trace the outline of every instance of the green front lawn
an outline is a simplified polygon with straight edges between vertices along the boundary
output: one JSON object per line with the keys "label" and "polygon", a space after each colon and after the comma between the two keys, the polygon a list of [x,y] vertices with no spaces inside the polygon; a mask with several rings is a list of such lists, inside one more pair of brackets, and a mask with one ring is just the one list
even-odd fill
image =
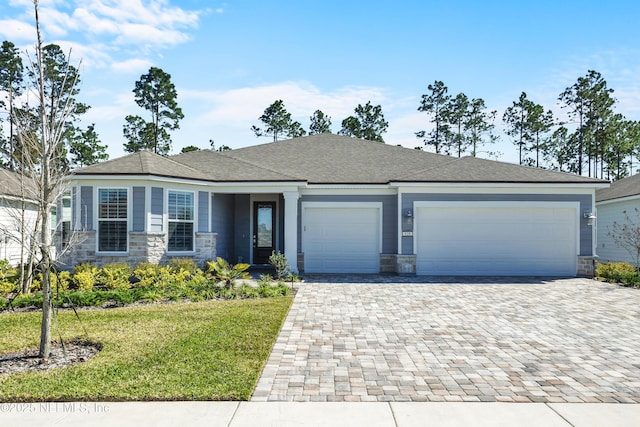
{"label": "green front lawn", "polygon": [[[278,334],[291,303],[293,297],[277,297],[262,299],[161,304],[98,310],[78,310],[80,321],[72,311],[60,311],[53,328],[53,337],[61,333],[64,339],[86,338],[84,330],[88,331],[88,339],[102,344],[102,350],[88,361],[73,366],[46,371],[0,375],[0,401],[131,400],[245,400],[249,399]],[[40,312],[24,313],[7,313],[0,315],[0,354],[38,347]]]}

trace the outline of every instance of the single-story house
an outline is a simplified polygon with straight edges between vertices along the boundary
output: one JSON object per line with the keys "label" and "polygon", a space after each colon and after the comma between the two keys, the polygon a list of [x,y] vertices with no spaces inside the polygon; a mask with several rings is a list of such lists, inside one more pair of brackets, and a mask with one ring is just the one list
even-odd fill
{"label": "single-story house", "polygon": [[37,204],[34,200],[33,187],[28,179],[23,180],[19,174],[8,169],[0,168],[0,260],[6,260],[14,266],[21,262],[21,256],[26,261],[29,252],[31,239],[34,234],[34,227],[38,214]]}
{"label": "single-story house", "polygon": [[143,151],[74,171],[71,176],[71,228],[83,241],[70,250],[65,261],[70,264],[81,262],[164,262],[173,257],[191,257],[200,262],[219,256],[233,262],[265,264],[273,250],[284,253],[294,271],[329,273],[369,273],[390,272],[425,275],[516,275],[567,276],[592,275],[595,255],[595,229],[588,218],[595,210],[595,190],[609,185],[607,181],[471,157],[457,158],[331,134],[319,134],[221,152],[205,150],[164,157]]}
{"label": "single-story house", "polygon": [[638,219],[635,209],[640,210],[640,173],[635,175],[613,182],[609,188],[600,189],[596,191],[597,225],[597,252],[601,262],[629,262],[633,264],[637,261],[628,251],[617,245],[609,234],[613,229],[614,222],[625,223],[625,211],[632,220]]}

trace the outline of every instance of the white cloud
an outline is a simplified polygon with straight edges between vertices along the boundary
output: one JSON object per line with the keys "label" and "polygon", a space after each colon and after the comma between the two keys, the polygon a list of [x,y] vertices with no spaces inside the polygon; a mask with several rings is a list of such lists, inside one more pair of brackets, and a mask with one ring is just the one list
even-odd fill
{"label": "white cloud", "polygon": [[111,69],[118,73],[129,74],[136,73],[145,71],[154,64],[150,61],[145,59],[131,59],[123,61],[111,63]]}
{"label": "white cloud", "polygon": [[255,122],[265,109],[276,100],[282,99],[287,109],[295,120],[305,121],[318,109],[331,116],[335,127],[345,117],[352,114],[355,107],[359,104],[364,104],[369,100],[375,104],[383,104],[385,99],[384,91],[380,88],[370,87],[345,87],[329,92],[323,92],[313,85],[305,82],[285,82],[277,84],[242,88],[225,91],[197,91],[178,89],[179,97],[200,100],[210,105],[198,119],[209,122],[214,121],[242,123],[244,125]]}
{"label": "white cloud", "polygon": [[[132,65],[127,58],[136,58],[143,61],[151,53],[164,48],[186,42],[190,39],[189,31],[198,26],[200,16],[205,11],[190,11],[171,5],[165,0],[77,0],[73,1],[51,0],[42,0],[40,6],[40,17],[42,29],[48,43],[52,39],[58,39],[58,44],[73,44],[77,51],[89,54],[84,65],[99,68],[108,67],[114,61],[112,57],[117,54],[121,60],[112,67],[116,69]],[[0,20],[0,36],[13,41],[34,41],[33,16],[33,4],[31,0],[11,0],[10,5],[20,10],[10,19]]]}
{"label": "white cloud", "polygon": [[10,40],[16,43],[23,41],[31,41],[35,40],[34,28],[29,24],[23,21],[15,19],[6,19],[4,20],[0,20],[0,35],[3,39]]}

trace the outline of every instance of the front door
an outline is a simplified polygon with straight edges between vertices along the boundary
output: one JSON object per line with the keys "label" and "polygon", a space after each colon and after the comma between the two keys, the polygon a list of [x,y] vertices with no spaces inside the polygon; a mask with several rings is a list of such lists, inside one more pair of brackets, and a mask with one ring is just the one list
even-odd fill
{"label": "front door", "polygon": [[254,248],[253,259],[253,264],[268,264],[270,256],[275,249],[275,202],[254,202],[253,247]]}

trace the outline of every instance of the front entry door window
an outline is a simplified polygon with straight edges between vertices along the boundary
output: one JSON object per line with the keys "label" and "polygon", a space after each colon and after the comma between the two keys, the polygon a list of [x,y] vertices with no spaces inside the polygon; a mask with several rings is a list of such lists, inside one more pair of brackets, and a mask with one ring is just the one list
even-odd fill
{"label": "front entry door window", "polygon": [[275,202],[254,202],[254,228],[253,243],[254,249],[253,264],[265,264],[269,263],[269,258],[275,249]]}

